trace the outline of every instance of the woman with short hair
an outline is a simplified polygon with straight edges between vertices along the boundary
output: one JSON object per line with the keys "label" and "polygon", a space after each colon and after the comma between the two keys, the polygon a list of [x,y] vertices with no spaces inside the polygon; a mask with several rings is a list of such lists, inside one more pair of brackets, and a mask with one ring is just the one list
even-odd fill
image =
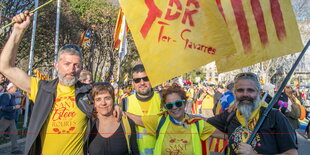
{"label": "woman with short hair", "polygon": [[113,86],[109,83],[103,82],[105,83],[95,83],[92,90],[91,97],[93,99],[94,107],[94,115],[93,126],[91,132],[92,133],[89,137],[88,143],[88,153],[91,155],[120,155],[139,154],[139,152],[136,140],[136,136],[135,125],[133,121],[124,117],[122,119],[120,123],[113,115],[114,105],[115,98]]}

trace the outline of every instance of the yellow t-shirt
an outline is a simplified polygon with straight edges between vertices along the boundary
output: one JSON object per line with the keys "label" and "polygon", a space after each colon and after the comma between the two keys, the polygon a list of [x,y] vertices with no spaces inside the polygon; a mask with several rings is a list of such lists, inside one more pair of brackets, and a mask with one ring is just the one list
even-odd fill
{"label": "yellow t-shirt", "polygon": [[[193,154],[193,152],[191,128],[184,128],[183,126],[172,124],[174,123],[170,122],[165,135],[162,146],[162,155],[179,154]],[[158,126],[159,120],[160,115],[152,115],[150,116],[142,116],[142,121],[148,133],[156,133],[156,130]],[[206,122],[205,121],[203,131],[200,133],[204,133],[206,134],[201,134],[200,138],[201,140],[205,140],[208,138],[215,132],[216,128],[210,124]],[[189,118],[186,116],[183,121],[184,123],[184,121]],[[155,136],[157,135],[155,134],[150,134]],[[168,117],[165,119],[169,119]]]}
{"label": "yellow t-shirt", "polygon": [[[48,155],[63,154],[67,155],[72,154],[78,155],[83,153],[83,140],[87,125],[87,118],[85,114],[77,107],[75,100],[75,86],[69,87],[58,84],[57,87],[55,102],[52,110],[44,124],[40,132],[42,149],[42,155]],[[35,101],[38,90],[38,85],[40,79],[32,77],[31,80],[31,94],[29,94],[29,99]],[[52,103],[39,103],[42,104],[54,104]]]}
{"label": "yellow t-shirt", "polygon": [[214,100],[213,96],[212,96],[208,94],[207,96],[206,94],[206,96],[203,100],[201,109],[213,109],[214,104]]}
{"label": "yellow t-shirt", "polygon": [[146,115],[148,114],[148,111],[151,104],[151,100],[144,102],[142,102],[138,100],[140,106],[143,114]]}

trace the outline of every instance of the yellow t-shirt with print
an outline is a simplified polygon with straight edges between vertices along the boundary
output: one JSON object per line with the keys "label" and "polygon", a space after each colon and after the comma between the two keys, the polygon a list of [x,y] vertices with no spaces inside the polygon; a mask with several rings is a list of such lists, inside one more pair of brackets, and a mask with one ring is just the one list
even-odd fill
{"label": "yellow t-shirt with print", "polygon": [[[182,127],[184,126],[176,125],[171,122],[168,127],[163,141],[162,148],[162,155],[179,154],[191,154],[193,153],[192,138],[191,130],[189,127],[187,128]],[[142,121],[148,133],[156,133],[157,127],[158,127],[159,119],[160,115],[152,115],[150,116],[142,116]],[[205,140],[208,138],[215,132],[216,128],[210,124],[206,122],[205,121],[203,131],[200,133],[207,133],[205,134],[201,134],[200,138],[201,140]],[[187,114],[186,116],[183,121],[183,122],[188,118]],[[166,119],[170,119],[168,115]],[[155,136],[157,135],[155,134],[150,134]]]}
{"label": "yellow t-shirt with print", "polygon": [[[58,84],[57,87],[55,102],[51,111],[40,132],[42,151],[42,155],[48,155],[63,154],[67,155],[72,154],[78,155],[83,153],[83,140],[87,125],[87,118],[85,114],[77,107],[75,100],[75,86],[69,87]],[[40,79],[32,77],[31,80],[31,94],[29,94],[29,99],[35,101],[38,90],[38,86]],[[52,103],[39,103],[42,104],[54,104]]]}
{"label": "yellow t-shirt with print", "polygon": [[149,114],[148,113],[149,108],[151,104],[151,100],[145,101],[147,102],[143,102],[138,100],[139,104],[141,108],[142,113],[145,115]]}

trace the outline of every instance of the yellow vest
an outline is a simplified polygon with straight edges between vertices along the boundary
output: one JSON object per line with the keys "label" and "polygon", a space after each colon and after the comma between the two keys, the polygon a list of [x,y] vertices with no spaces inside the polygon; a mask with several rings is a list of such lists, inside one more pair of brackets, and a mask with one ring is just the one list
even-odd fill
{"label": "yellow vest", "polygon": [[[193,123],[188,126],[191,128],[192,137],[192,141],[193,153],[195,155],[202,155],[202,146],[200,136],[200,132],[199,134],[197,127],[195,123]],[[154,152],[155,155],[160,155],[162,152],[162,146],[164,138],[165,135],[170,122],[170,119],[168,118],[166,118],[165,122],[161,128],[158,134],[158,137],[156,141]],[[201,132],[203,130],[204,124],[204,120],[200,120],[198,121],[199,125],[199,131]],[[164,117],[162,116],[158,119],[160,122],[161,117]],[[169,117],[168,115],[167,117]]]}
{"label": "yellow vest", "polygon": [[[156,139],[154,136],[147,134],[146,129],[140,126],[136,126],[137,137],[137,141],[139,149],[140,154],[146,155],[150,155],[154,154],[153,152],[155,144]],[[133,113],[133,114],[142,116],[144,115],[141,109],[138,99],[136,98],[136,94],[133,94],[128,97],[127,108],[127,112]],[[161,100],[160,95],[156,92],[154,92],[154,95],[149,102],[152,104],[149,107],[147,116],[148,115],[155,115],[161,112]]]}
{"label": "yellow vest", "polygon": [[132,132],[129,121],[128,122],[128,118],[123,116],[122,119],[122,124],[121,124],[123,128],[125,137],[127,143],[128,153],[131,154],[132,154],[130,144],[130,140],[131,134],[135,134],[133,133]]}

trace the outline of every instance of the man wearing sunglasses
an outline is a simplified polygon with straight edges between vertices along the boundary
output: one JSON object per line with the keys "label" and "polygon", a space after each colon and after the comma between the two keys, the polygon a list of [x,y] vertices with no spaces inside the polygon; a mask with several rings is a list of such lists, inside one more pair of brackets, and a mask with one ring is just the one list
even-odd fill
{"label": "man wearing sunglasses", "polygon": [[[158,92],[155,92],[152,88],[148,78],[147,73],[146,73],[143,65],[141,64],[137,64],[132,70],[132,75],[133,79],[132,84],[133,88],[135,91],[135,93],[126,98],[122,99],[122,105],[123,111],[129,112],[134,114],[137,115],[143,116],[150,115],[155,115],[161,112],[161,98]],[[146,132],[145,128],[140,126],[136,126],[137,130],[137,140],[140,153],[141,154],[148,155],[153,154],[153,150],[155,146],[155,143],[156,139],[152,136],[146,134]]]}
{"label": "man wearing sunglasses", "polygon": [[296,134],[283,114],[279,110],[275,109],[271,110],[255,137],[251,145],[246,144],[247,141],[266,109],[266,105],[260,100],[260,85],[259,81],[254,73],[239,73],[234,80],[235,85],[233,90],[235,97],[235,103],[237,106],[237,111],[231,113],[227,110],[220,114],[208,119],[207,121],[221,131],[228,134],[228,140],[229,142],[227,150],[226,150],[228,154],[290,154],[294,155],[297,154]]}
{"label": "man wearing sunglasses", "polygon": [[88,97],[91,87],[88,85],[78,82],[79,77],[82,67],[82,54],[79,47],[71,44],[66,45],[59,50],[57,62],[53,65],[58,73],[58,77],[54,80],[50,81],[41,80],[37,78],[28,76],[24,71],[19,68],[15,67],[15,59],[17,51],[23,36],[29,26],[32,14],[27,11],[14,16],[13,19],[16,23],[14,24],[12,32],[0,55],[0,71],[13,83],[21,89],[27,92],[30,100],[34,101],[34,106],[31,115],[25,147],[25,154],[83,154],[84,137],[86,139],[89,134],[82,134],[86,132],[89,133],[87,126],[92,115],[93,108],[88,101]]}

